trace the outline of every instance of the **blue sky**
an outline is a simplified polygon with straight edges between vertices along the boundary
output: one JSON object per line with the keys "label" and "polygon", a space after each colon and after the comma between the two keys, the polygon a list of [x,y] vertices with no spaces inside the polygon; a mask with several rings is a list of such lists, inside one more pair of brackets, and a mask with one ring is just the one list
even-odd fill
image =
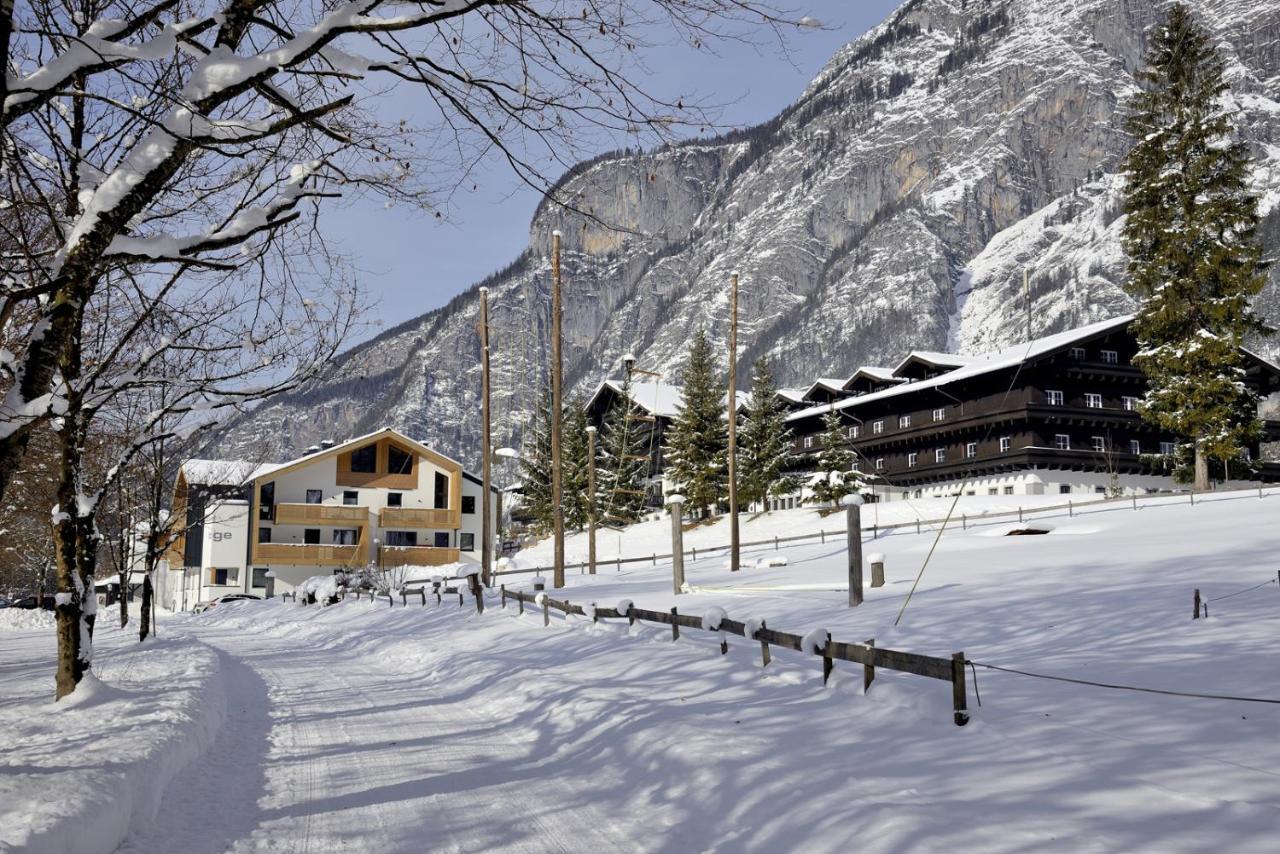
{"label": "blue sky", "polygon": [[[505,165],[495,163],[479,177],[479,189],[457,194],[447,222],[401,207],[386,209],[379,203],[357,202],[325,214],[324,230],[336,248],[353,259],[362,288],[371,304],[367,336],[440,306],[488,274],[506,265],[527,245],[529,222],[538,200],[538,194],[519,183]],[[825,23],[827,30],[799,30],[791,37],[789,54],[771,46],[756,47],[735,43],[720,43],[717,57],[680,47],[663,47],[645,57],[652,73],[648,88],[664,95],[693,95],[720,106],[721,125],[750,125],[771,117],[795,99],[838,48],[885,19],[903,0],[790,0],[798,16],[809,15]]]}

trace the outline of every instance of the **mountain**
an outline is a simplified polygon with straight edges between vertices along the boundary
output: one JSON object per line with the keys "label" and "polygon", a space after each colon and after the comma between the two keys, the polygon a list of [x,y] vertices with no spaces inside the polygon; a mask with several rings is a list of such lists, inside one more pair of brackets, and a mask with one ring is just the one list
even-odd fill
{"label": "mountain", "polygon": [[[586,394],[632,351],[642,367],[674,376],[693,330],[703,326],[724,346],[729,272],[742,272],[743,361],[767,353],[783,384],[848,373],[859,364],[890,364],[911,348],[981,351],[1052,332],[1124,312],[1132,306],[1119,287],[1126,260],[1119,241],[1122,181],[1115,173],[1127,147],[1121,114],[1164,0],[909,0],[881,25],[839,51],[791,108],[761,125],[717,139],[597,158],[572,169],[561,182],[562,192],[593,219],[545,204],[532,218],[529,249],[490,279],[495,434],[501,443],[516,442],[546,371],[549,324],[549,248],[552,229],[564,231],[566,382],[574,394]],[[344,354],[317,382],[229,423],[216,440],[218,453],[280,458],[325,438],[339,439],[389,424],[476,465],[479,433],[478,294],[474,287],[443,308],[413,319]],[[1271,0],[1189,0],[1199,20],[1213,31],[1226,58],[1242,130],[1257,157],[1256,184],[1264,199],[1264,240],[1280,246],[1280,5]],[[1266,316],[1280,321],[1279,264],[1260,300]],[[1024,267],[1030,274],[1033,303],[1029,312],[1021,287]]]}

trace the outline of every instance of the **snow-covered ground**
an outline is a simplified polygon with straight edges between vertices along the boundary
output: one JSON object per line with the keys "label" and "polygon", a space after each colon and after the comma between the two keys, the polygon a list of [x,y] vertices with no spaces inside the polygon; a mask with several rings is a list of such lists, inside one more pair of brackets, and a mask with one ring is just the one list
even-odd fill
{"label": "snow-covered ground", "polygon": [[[176,650],[209,644],[220,664],[226,720],[210,751],[171,782],[154,819],[136,817],[122,851],[312,850],[719,851],[1272,851],[1280,818],[1280,706],[1107,690],[978,669],[981,708],[970,686],[971,724],[952,725],[948,684],[881,669],[865,696],[859,668],[841,663],[825,688],[818,659],[780,650],[763,670],[757,645],[733,637],[723,658],[712,635],[687,629],[676,644],[665,627],[609,625],[515,614],[515,608],[397,605],[349,599],[331,608],[245,602],[163,622],[162,633]],[[976,525],[944,535],[899,628],[894,618],[933,541],[933,533],[894,533],[866,547],[886,555],[888,583],[856,610],[844,607],[844,554],[838,542],[783,546],[788,565],[727,573],[722,554],[691,562],[686,573],[699,592],[672,596],[669,566],[625,565],[593,577],[571,575],[564,597],[611,606],[622,598],[699,615],[720,606],[733,618],[766,617],[773,628],[799,632],[826,626],[836,638],[943,656],[962,649],[971,660],[1060,676],[1178,691],[1280,698],[1273,643],[1280,630],[1280,589],[1275,582],[1280,498],[1243,493],[1149,507],[1040,517],[1045,536],[1006,537],[1010,522]],[[47,671],[0,662],[3,762],[22,766],[75,755],[95,768],[102,763],[47,705]],[[46,732],[42,749],[9,759],[11,707],[39,714],[21,733]],[[54,778],[27,773],[23,796],[36,801]],[[1195,587],[1211,600],[1209,619],[1190,619]],[[27,820],[0,801],[6,830]],[[751,563],[777,555],[761,548],[747,553]],[[117,683],[107,652],[102,675]]]}

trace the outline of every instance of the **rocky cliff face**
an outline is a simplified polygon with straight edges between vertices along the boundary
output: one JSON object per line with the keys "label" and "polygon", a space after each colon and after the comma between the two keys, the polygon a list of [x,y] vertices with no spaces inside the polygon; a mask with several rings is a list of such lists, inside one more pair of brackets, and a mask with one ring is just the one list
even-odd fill
{"label": "rocky cliff face", "polygon": [[[646,155],[606,158],[575,170],[563,185],[575,205],[613,227],[546,206],[532,220],[529,251],[490,279],[495,426],[499,441],[516,441],[546,372],[550,233],[564,231],[566,379],[576,394],[617,373],[621,355],[634,351],[643,367],[675,376],[693,330],[702,327],[723,342],[727,312],[726,282],[733,269],[742,273],[743,360],[767,353],[784,384],[848,373],[859,364],[890,364],[910,348],[984,350],[1024,339],[1028,323],[1021,271],[1031,273],[1033,334],[1046,334],[1130,309],[1118,285],[1126,262],[1119,241],[1121,180],[1114,174],[1127,146],[1121,114],[1162,0],[910,0],[878,28],[840,51],[794,105],[766,125],[714,142],[693,143]],[[476,289],[471,289],[443,309],[414,319],[351,351],[312,386],[231,423],[219,437],[217,451],[275,458],[293,453],[323,438],[342,438],[384,425],[396,426],[474,465],[478,454],[479,384]],[[1201,22],[1213,29],[1227,58],[1243,132],[1254,148],[1269,245],[1280,245],[1280,5],[1268,0],[1190,0]],[[1261,300],[1268,317],[1280,320],[1280,264]]]}

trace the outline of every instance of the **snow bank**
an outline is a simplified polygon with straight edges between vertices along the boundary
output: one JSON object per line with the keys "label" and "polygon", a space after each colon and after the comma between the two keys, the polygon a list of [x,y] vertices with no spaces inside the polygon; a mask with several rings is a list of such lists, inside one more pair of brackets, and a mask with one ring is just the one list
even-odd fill
{"label": "snow bank", "polygon": [[54,612],[36,609],[5,608],[0,610],[0,630],[21,631],[52,630],[56,624]]}
{"label": "snow bank", "polygon": [[138,645],[134,634],[102,625],[94,638],[101,654],[95,664],[97,675],[88,677],[71,697],[52,703],[52,664],[55,640],[51,633],[30,634],[6,645],[5,704],[0,709],[0,850],[21,850],[35,854],[85,854],[114,851],[133,828],[151,822],[171,781],[184,767],[208,750],[225,719],[226,701],[217,657],[207,646],[190,640],[165,640]]}
{"label": "snow bank", "polygon": [[342,586],[338,575],[331,574],[313,576],[306,579],[299,585],[298,592],[304,596],[313,595],[317,602],[324,603],[330,598],[337,595]]}

